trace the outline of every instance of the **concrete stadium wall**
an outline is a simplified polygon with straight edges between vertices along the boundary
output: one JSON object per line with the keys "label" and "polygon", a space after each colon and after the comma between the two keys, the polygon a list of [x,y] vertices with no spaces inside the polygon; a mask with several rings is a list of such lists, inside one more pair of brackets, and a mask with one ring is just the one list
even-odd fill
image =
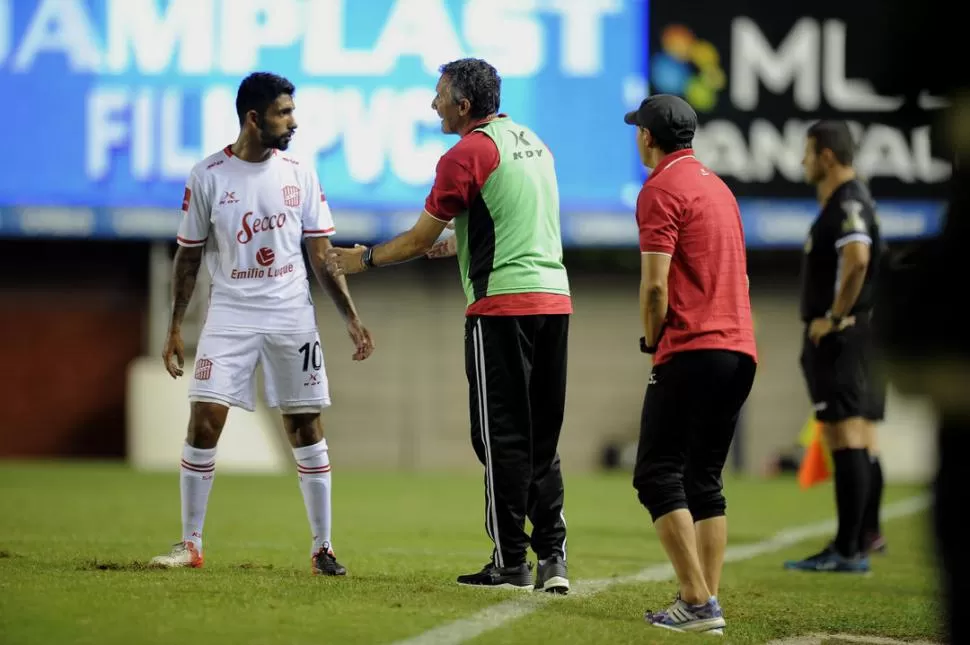
{"label": "concrete stadium wall", "polygon": [[[354,281],[354,295],[379,347],[371,359],[358,365],[350,361],[350,346],[339,319],[321,306],[320,325],[326,347],[334,406],[326,414],[328,433],[343,464],[411,468],[445,468],[477,465],[469,443],[467,388],[463,367],[463,303],[456,279],[402,271],[395,275],[367,274]],[[571,329],[567,407],[561,450],[564,467],[583,470],[599,466],[603,444],[610,439],[634,439],[638,430],[641,404],[650,369],[649,359],[638,352],[637,340],[641,333],[637,304],[636,276],[587,277],[573,276],[575,312]],[[780,451],[792,447],[811,410],[798,365],[801,327],[797,317],[797,299],[790,293],[767,293],[753,294],[760,359],[758,375],[745,412],[744,461],[749,472],[757,473]],[[882,438],[888,454],[887,475],[899,479],[925,479],[932,467],[932,416],[924,405],[892,396]]]}
{"label": "concrete stadium wall", "polygon": [[[154,353],[136,362],[147,349],[147,271],[136,266],[147,256],[109,246],[94,254],[84,246],[62,254],[47,275],[9,289],[0,283],[0,349],[9,368],[0,378],[0,456],[123,456],[136,450],[174,468],[187,414],[183,390],[187,383],[155,378],[163,369]],[[469,443],[467,389],[463,364],[463,301],[453,264],[419,262],[414,265],[352,277],[354,297],[378,345],[373,358],[361,364],[351,361],[351,346],[342,323],[322,293],[315,293],[334,405],[324,417],[335,460],[343,468],[461,469],[478,467]],[[574,471],[598,467],[605,442],[635,439],[650,362],[636,350],[640,330],[636,275],[590,275],[572,272],[575,309],[570,344],[568,400],[561,452],[565,467]],[[740,447],[748,471],[758,473],[777,452],[792,446],[810,411],[798,366],[800,328],[792,285],[761,287],[772,280],[752,274],[753,298],[760,355],[758,376],[744,416],[745,435]],[[925,480],[933,466],[932,415],[920,404],[893,397],[882,437],[887,455],[888,477]],[[252,443],[251,453],[282,452],[260,462],[269,469],[288,462],[275,415],[265,410],[256,415],[234,411],[223,439],[224,449],[240,451],[240,463],[260,461],[239,444]],[[145,435],[130,419],[147,419],[165,431],[165,452],[176,451],[169,459],[154,443],[132,445],[129,437]],[[135,390],[125,380],[136,365],[151,377]],[[0,275],[11,275],[16,257],[0,252]],[[258,431],[268,435],[264,442],[251,439]]]}

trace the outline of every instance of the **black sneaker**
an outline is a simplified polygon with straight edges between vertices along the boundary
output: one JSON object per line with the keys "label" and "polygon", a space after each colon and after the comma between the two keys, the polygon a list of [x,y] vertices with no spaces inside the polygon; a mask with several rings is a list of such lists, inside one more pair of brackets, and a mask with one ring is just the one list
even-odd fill
{"label": "black sneaker", "polygon": [[844,556],[835,549],[833,545],[829,545],[823,551],[801,560],[785,562],[784,569],[814,572],[829,572],[866,574],[870,573],[870,564],[868,556],[864,554],[859,554],[849,557]]}
{"label": "black sneaker", "polygon": [[329,545],[325,545],[311,557],[313,573],[317,575],[342,576],[347,574],[346,568],[337,561]]}
{"label": "black sneaker", "polygon": [[534,589],[537,591],[542,591],[564,595],[568,593],[570,586],[567,575],[567,567],[565,562],[561,556],[556,555],[545,560],[538,560],[537,578]]}
{"label": "black sneaker", "polygon": [[495,564],[490,562],[480,572],[458,576],[457,583],[461,585],[472,586],[515,589],[527,591],[532,591],[534,583],[531,563],[525,563],[515,566],[498,568]]}

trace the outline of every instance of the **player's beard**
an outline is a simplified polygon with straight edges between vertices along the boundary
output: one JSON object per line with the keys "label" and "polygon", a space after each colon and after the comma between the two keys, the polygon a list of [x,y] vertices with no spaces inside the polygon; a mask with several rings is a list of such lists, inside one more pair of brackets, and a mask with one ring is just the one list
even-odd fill
{"label": "player's beard", "polygon": [[288,132],[282,135],[274,136],[265,131],[260,131],[260,142],[263,147],[267,149],[275,149],[284,151],[288,148],[291,136],[291,133]]}
{"label": "player's beard", "polygon": [[259,130],[259,137],[260,145],[265,149],[275,149],[284,151],[288,148],[289,142],[292,136],[293,132],[289,130],[280,135],[273,135],[263,128],[264,122],[262,118],[256,119]]}

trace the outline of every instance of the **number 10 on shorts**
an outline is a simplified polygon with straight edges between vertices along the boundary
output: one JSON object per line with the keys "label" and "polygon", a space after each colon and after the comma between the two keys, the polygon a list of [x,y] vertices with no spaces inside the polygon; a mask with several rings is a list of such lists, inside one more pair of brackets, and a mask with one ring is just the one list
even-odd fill
{"label": "number 10 on shorts", "polygon": [[311,366],[315,372],[321,369],[323,360],[322,351],[319,341],[314,341],[312,344],[308,342],[302,345],[298,350],[302,355],[302,368],[303,372],[307,372]]}

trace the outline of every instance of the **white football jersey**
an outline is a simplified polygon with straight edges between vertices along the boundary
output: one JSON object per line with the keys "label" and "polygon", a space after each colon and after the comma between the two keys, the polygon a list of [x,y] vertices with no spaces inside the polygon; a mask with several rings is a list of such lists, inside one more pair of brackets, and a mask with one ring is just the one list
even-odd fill
{"label": "white football jersey", "polygon": [[205,324],[206,328],[281,332],[288,331],[299,332],[317,329],[301,245],[304,237],[331,236],[335,230],[332,216],[314,167],[277,151],[266,161],[251,164],[236,157],[229,146],[194,166],[186,185],[182,207],[183,215],[177,238],[178,245],[189,247],[205,246],[205,261],[212,280]]}

